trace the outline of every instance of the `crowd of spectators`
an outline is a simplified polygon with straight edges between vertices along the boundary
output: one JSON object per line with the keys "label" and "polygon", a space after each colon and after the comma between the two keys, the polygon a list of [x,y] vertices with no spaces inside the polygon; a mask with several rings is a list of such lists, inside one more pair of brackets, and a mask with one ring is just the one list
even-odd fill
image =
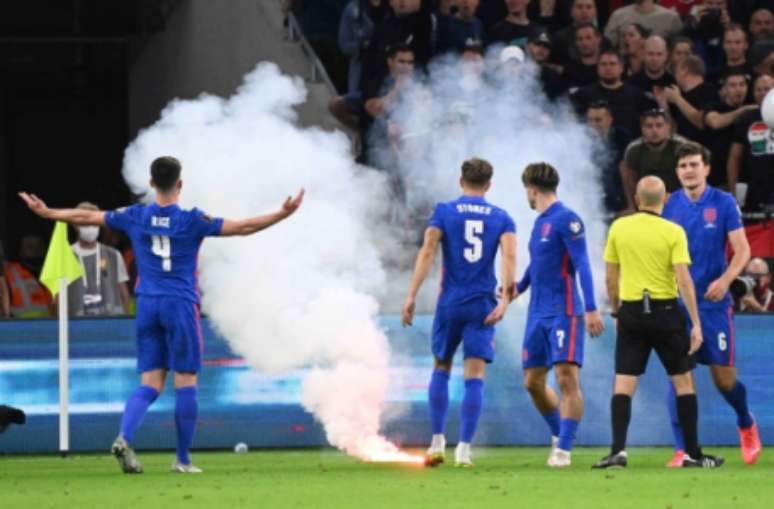
{"label": "crowd of spectators", "polygon": [[[553,101],[569,101],[607,145],[606,154],[599,154],[599,175],[605,194],[604,203],[610,217],[631,210],[633,184],[642,176],[655,173],[664,178],[670,191],[677,187],[673,164],[676,147],[687,139],[701,143],[713,151],[710,183],[735,194],[745,212],[774,212],[774,133],[761,119],[760,105],[768,90],[774,87],[774,0],[375,0],[339,1],[338,49],[349,60],[345,90],[331,101],[330,110],[342,122],[360,131],[366,147],[361,157],[368,158],[368,140],[390,137],[389,115],[409,82],[420,81],[431,60],[443,55],[482,56],[492,48],[513,58],[516,47],[539,67],[538,77],[546,96]],[[322,6],[310,0],[292,0],[292,8],[302,13]]]}

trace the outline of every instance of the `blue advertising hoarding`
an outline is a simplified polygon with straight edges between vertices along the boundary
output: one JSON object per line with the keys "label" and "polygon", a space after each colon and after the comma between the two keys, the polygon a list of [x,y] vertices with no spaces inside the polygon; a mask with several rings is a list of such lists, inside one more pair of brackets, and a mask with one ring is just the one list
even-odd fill
{"label": "blue advertising hoarding", "polygon": [[[257,447],[293,447],[326,445],[324,430],[299,403],[302,383],[307,371],[303,368],[280,375],[266,375],[249,368],[204,321],[205,353],[200,382],[200,420],[195,442],[195,448],[227,448],[241,441]],[[70,379],[71,451],[106,450],[116,435],[124,402],[137,383],[133,319],[72,320],[71,324]],[[21,407],[28,413],[28,423],[0,435],[0,453],[54,452],[58,450],[58,357],[57,322],[53,320],[0,321],[0,403]],[[426,388],[432,366],[428,340],[432,316],[419,316],[410,330],[402,328],[396,315],[379,318],[395,353],[392,368],[395,382],[390,390],[384,430],[390,439],[405,445],[424,445],[430,436],[426,404]],[[546,428],[523,389],[519,353],[519,324],[513,320],[501,327],[497,335],[498,357],[487,374],[484,410],[476,440],[477,444],[540,445],[549,443]],[[765,442],[774,436],[774,316],[737,316],[736,361]],[[581,378],[587,407],[578,432],[579,444],[598,445],[609,443],[609,399],[612,391],[614,334],[610,322],[602,338],[586,340],[586,358]],[[667,378],[654,355],[634,401],[630,443],[645,445],[670,444],[671,436],[665,404]],[[700,435],[704,444],[737,444],[734,413],[716,392],[705,368],[697,371],[700,411]],[[175,443],[173,391],[166,391],[153,406],[135,440],[139,449],[171,449]],[[456,440],[458,407],[464,389],[459,369],[451,378],[448,437],[452,443]]]}

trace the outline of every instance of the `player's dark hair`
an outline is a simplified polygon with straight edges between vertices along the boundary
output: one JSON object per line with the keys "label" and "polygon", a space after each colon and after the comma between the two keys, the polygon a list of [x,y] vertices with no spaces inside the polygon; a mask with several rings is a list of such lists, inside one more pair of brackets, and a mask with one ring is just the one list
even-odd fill
{"label": "player's dark hair", "polygon": [[560,178],[557,170],[550,164],[542,162],[528,164],[522,173],[522,180],[525,187],[533,187],[544,193],[551,193],[556,192]]}
{"label": "player's dark hair", "polygon": [[693,75],[705,77],[706,73],[706,67],[702,59],[696,55],[692,55],[685,58],[678,66],[679,68],[684,70]]}
{"label": "player's dark hair", "polygon": [[180,179],[181,169],[181,165],[178,159],[170,156],[163,156],[154,160],[151,164],[151,181],[159,192],[164,193],[171,191]]}
{"label": "player's dark hair", "polygon": [[483,188],[490,182],[493,174],[493,167],[488,161],[478,158],[473,158],[463,162],[461,169],[461,176],[463,181],[472,187]]}
{"label": "player's dark hair", "polygon": [[681,159],[697,155],[701,156],[703,164],[709,165],[711,160],[711,151],[699,143],[693,142],[686,142],[679,146],[676,152],[676,157],[678,164]]}
{"label": "player's dark hair", "polygon": [[603,99],[599,99],[601,100],[597,100],[590,102],[585,112],[592,109],[604,109],[610,113],[611,109],[608,101]]}
{"label": "player's dark hair", "polygon": [[744,79],[749,88],[748,78],[749,78],[748,74],[743,69],[737,68],[732,68],[723,73],[720,83],[721,87],[725,85],[728,80],[732,77],[740,77]]}

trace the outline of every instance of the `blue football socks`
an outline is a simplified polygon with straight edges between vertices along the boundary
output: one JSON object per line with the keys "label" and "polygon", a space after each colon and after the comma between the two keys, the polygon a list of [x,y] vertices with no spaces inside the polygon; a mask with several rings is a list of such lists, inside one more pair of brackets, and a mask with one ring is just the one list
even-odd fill
{"label": "blue football socks", "polygon": [[667,395],[667,406],[670,418],[670,422],[673,434],[674,446],[675,451],[685,450],[685,445],[683,435],[683,431],[680,425],[678,415],[676,394],[673,383],[669,383],[669,387]]}
{"label": "blue football socks", "polygon": [[483,379],[469,379],[465,381],[465,391],[461,407],[460,442],[471,443],[476,430],[479,417],[481,413],[483,397]]}
{"label": "blue football socks", "polygon": [[567,451],[571,451],[576,436],[576,432],[579,424],[578,420],[570,418],[565,418],[560,421],[559,441],[558,448]]}
{"label": "blue football socks", "polygon": [[720,391],[724,398],[735,411],[737,415],[737,423],[739,428],[746,429],[750,427],[754,424],[754,420],[750,414],[747,402],[747,395],[745,386],[742,382],[738,381],[730,391],[726,392]]}
{"label": "blue football socks", "polygon": [[448,372],[437,369],[433,371],[428,391],[428,399],[429,403],[432,432],[435,435],[444,433],[449,399],[449,392],[448,387],[450,376]]}
{"label": "blue football socks", "polygon": [[186,464],[190,464],[190,460],[189,451],[192,444],[198,414],[197,391],[196,385],[176,389],[176,396],[175,419],[177,435],[177,458],[180,463]]}
{"label": "blue football socks", "polygon": [[128,399],[122,417],[120,434],[130,445],[133,441],[135,433],[142,423],[149,407],[157,398],[159,394],[155,389],[149,386],[141,385],[132,394]]}
{"label": "blue football socks", "polygon": [[558,409],[557,409],[543,415],[543,417],[550,429],[552,436],[560,436],[560,424],[561,418],[560,413]]}

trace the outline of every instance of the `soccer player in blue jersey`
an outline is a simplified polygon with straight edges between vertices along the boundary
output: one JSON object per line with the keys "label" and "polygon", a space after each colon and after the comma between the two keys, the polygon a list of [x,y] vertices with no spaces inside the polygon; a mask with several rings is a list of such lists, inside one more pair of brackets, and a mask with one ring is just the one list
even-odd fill
{"label": "soccer player in blue jersey", "polygon": [[[592,336],[598,336],[603,331],[603,323],[595,303],[593,278],[587,252],[584,224],[578,215],[559,201],[556,192],[559,182],[559,173],[549,164],[540,162],[527,165],[522,176],[530,207],[539,212],[529,240],[530,264],[512,294],[514,299],[531,287],[531,294],[522,354],[525,386],[538,410],[549,426],[552,438],[552,451],[546,463],[552,467],[568,467],[571,463],[571,451],[577,428],[583,413],[583,399],[579,378],[579,370],[583,363],[584,324]],[[561,395],[561,400],[547,382],[548,371],[553,367]],[[576,283],[576,273],[584,296],[582,304]]]}
{"label": "soccer player in blue jersey", "polygon": [[[733,195],[707,185],[707,179],[710,172],[710,152],[702,146],[693,142],[682,145],[677,152],[677,174],[683,189],[670,195],[663,212],[663,217],[679,224],[686,230],[691,260],[690,272],[695,285],[701,325],[705,340],[695,356],[697,362],[709,366],[716,387],[736,413],[743,461],[748,464],[755,464],[762,448],[757,426],[748,408],[745,384],[737,379],[735,364],[735,337],[732,299],[729,292],[729,285],[744,269],[750,255],[750,248],[742,225],[740,212]],[[667,466],[674,467],[682,466],[684,447],[676,410],[674,389],[670,385],[669,407],[675,441],[675,453]],[[729,243],[734,253],[729,263],[725,260]]]}
{"label": "soccer player in blue jersey", "polygon": [[485,196],[490,187],[493,169],[487,161],[476,158],[463,162],[460,183],[463,194],[455,200],[437,204],[426,230],[402,313],[403,326],[412,325],[417,292],[430,271],[439,243],[443,254],[443,278],[432,330],[432,351],[435,361],[428,392],[433,440],[426,456],[426,464],[434,466],[444,462],[446,444],[444,432],[448,403],[448,386],[453,357],[459,345],[463,343],[465,390],[462,404],[459,441],[455,451],[455,466],[472,467],[471,446],[481,412],[486,364],[494,360],[494,324],[501,320],[510,302],[509,296],[496,300],[495,258],[499,247],[501,254],[501,276],[504,281],[512,281],[515,276],[516,250],[515,224],[506,212],[486,201]]}
{"label": "soccer player in blue jersey", "polygon": [[151,163],[151,185],[156,191],[155,202],[149,205],[139,204],[109,212],[78,209],[51,209],[35,195],[19,194],[31,210],[43,218],[62,221],[77,225],[106,225],[113,229],[125,232],[132,242],[138,269],[136,329],[138,362],[141,384],[128,399],[122,418],[120,432],[111,449],[124,473],[141,473],[143,469],[131,445],[149,407],[157,398],[164,387],[168,371],[173,371],[176,398],[175,419],[177,434],[177,453],[171,470],[182,473],[200,473],[201,469],[192,464],[189,453],[195,429],[198,411],[197,392],[197,375],[201,366],[202,345],[197,278],[197,257],[202,242],[206,236],[250,235],[285,219],[298,209],[303,199],[303,190],[294,198],[288,198],[280,210],[270,214],[242,220],[211,218],[198,209],[184,210],[177,205],[182,187],[180,162],[172,157],[159,157]]}

